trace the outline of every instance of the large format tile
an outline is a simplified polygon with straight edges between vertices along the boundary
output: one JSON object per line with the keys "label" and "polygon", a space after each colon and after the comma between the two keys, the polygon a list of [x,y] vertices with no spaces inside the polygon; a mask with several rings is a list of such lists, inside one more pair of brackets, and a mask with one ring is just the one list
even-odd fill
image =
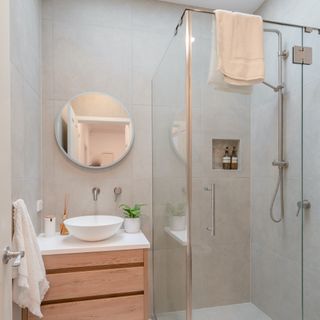
{"label": "large format tile", "polygon": [[184,9],[183,6],[174,5],[164,2],[152,0],[138,0],[133,3],[132,9],[132,25],[133,29],[145,30],[149,30],[156,33],[161,33],[166,35],[171,34],[173,36],[175,28],[181,16]]}
{"label": "large format tile", "polygon": [[70,99],[74,96],[84,92],[93,91],[98,91],[106,93],[118,99],[126,105],[131,102],[131,38],[129,32],[114,28],[104,28],[93,26],[81,26],[65,23],[54,23],[54,91],[55,99]]}
{"label": "large format tile", "polygon": [[11,88],[12,112],[12,201],[21,198],[25,200],[36,231],[38,233],[41,229],[41,222],[40,217],[36,211],[36,201],[42,198],[41,177],[42,172],[41,167],[41,83],[41,50],[40,46],[41,24],[41,0],[33,0],[23,1],[15,0],[10,2],[11,20],[11,73],[12,77]]}
{"label": "large format tile", "polygon": [[298,320],[301,319],[301,296],[302,292],[301,275],[301,261],[293,261],[272,252],[260,246],[254,245],[252,255],[253,259],[252,298],[253,303],[273,319],[283,319],[287,320],[292,319]]}
{"label": "large format tile", "polygon": [[22,178],[24,177],[25,171],[24,165],[25,161],[25,149],[26,147],[24,142],[25,132],[25,114],[26,112],[24,102],[25,102],[24,95],[24,81],[22,76],[15,66],[12,66],[11,71],[11,105],[12,109],[11,114],[11,131],[12,159],[12,175],[13,179]]}
{"label": "large format tile", "polygon": [[82,1],[72,0],[65,1],[61,0],[52,0],[53,12],[53,17],[55,21],[70,23],[77,25],[93,25],[107,27],[115,27],[124,28],[129,30],[131,25],[131,5],[132,1],[128,0],[110,0],[106,1],[102,0],[80,0]]}

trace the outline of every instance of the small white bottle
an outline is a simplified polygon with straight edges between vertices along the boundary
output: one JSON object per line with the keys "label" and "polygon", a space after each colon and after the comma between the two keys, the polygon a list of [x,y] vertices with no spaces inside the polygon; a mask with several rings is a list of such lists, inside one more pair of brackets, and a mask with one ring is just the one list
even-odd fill
{"label": "small white bottle", "polygon": [[44,231],[45,237],[51,237],[55,236],[56,232],[56,218],[53,216],[45,216],[44,219]]}

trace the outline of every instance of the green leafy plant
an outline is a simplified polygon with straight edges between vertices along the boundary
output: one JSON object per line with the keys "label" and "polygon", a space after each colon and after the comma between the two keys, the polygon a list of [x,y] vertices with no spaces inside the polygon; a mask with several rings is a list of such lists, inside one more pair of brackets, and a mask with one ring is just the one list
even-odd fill
{"label": "green leafy plant", "polygon": [[174,216],[183,216],[185,215],[185,211],[186,207],[185,203],[179,203],[175,205],[167,202],[166,209],[169,215]]}
{"label": "green leafy plant", "polygon": [[136,204],[132,207],[129,206],[125,204],[122,204],[118,207],[121,208],[123,211],[123,213],[126,218],[139,218],[141,215],[141,208],[146,205],[144,204]]}

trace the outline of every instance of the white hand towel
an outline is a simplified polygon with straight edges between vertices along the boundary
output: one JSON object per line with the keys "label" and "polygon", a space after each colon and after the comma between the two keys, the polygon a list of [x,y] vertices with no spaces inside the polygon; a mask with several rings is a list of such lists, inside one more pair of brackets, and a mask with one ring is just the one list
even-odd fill
{"label": "white hand towel", "polygon": [[13,301],[21,307],[26,308],[37,317],[42,317],[40,306],[45,294],[49,288],[49,284],[46,278],[46,272],[34,229],[26,206],[23,200],[20,199],[13,203],[15,208],[14,217],[14,224],[13,247],[15,251],[25,251],[25,256],[21,261],[21,265],[14,270],[13,275]]}
{"label": "white hand towel", "polygon": [[218,69],[224,76],[224,80],[229,83],[235,85],[250,85],[259,83],[264,80],[264,54],[263,31],[263,21],[260,16],[238,13],[222,10],[216,10],[217,44]]}
{"label": "white hand towel", "polygon": [[241,86],[237,85],[233,85],[228,83],[224,81],[224,77],[222,73],[218,69],[217,62],[216,29],[216,20],[214,15],[213,17],[212,24],[211,47],[210,65],[209,70],[208,83],[213,85],[215,89],[228,92],[239,93],[248,95],[252,93],[252,86],[246,85]]}

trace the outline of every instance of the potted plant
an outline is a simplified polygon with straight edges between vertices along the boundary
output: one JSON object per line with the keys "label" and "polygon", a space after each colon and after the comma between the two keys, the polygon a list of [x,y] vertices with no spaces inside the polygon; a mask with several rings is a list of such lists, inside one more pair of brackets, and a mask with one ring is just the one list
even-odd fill
{"label": "potted plant", "polygon": [[132,207],[129,206],[125,204],[122,204],[118,207],[123,210],[123,213],[125,217],[124,222],[124,226],[125,232],[130,233],[137,233],[140,231],[141,225],[141,218],[140,220],[141,212],[141,207],[145,205],[143,204],[136,204]]}
{"label": "potted plant", "polygon": [[170,230],[177,231],[185,230],[186,226],[186,206],[184,203],[180,203],[176,205],[169,203],[168,202],[167,207],[167,211],[169,215],[169,226]]}

